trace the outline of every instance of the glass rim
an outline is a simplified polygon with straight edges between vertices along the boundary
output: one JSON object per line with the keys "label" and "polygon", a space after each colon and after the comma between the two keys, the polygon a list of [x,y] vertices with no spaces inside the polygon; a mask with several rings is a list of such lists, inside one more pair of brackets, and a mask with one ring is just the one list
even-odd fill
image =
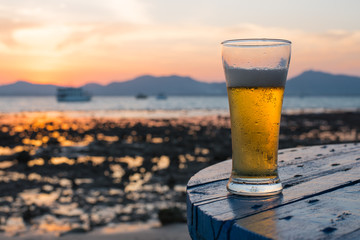
{"label": "glass rim", "polygon": [[221,45],[228,47],[240,47],[244,48],[259,47],[272,47],[287,46],[292,44],[292,42],[288,40],[282,39],[261,38],[248,38],[246,39],[232,39],[221,42]]}

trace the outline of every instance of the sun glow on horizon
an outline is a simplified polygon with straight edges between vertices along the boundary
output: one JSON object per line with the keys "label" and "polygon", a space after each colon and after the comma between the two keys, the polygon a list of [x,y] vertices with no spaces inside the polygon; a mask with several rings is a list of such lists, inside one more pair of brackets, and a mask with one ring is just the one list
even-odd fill
{"label": "sun glow on horizon", "polygon": [[[115,81],[123,81],[147,74],[159,76],[172,75],[190,76],[197,80],[211,82],[225,81],[221,63],[220,42],[226,39],[255,37],[284,38],[293,41],[292,59],[289,74],[289,79],[309,69],[313,69],[336,74],[360,76],[360,29],[358,25],[343,24],[346,28],[333,25],[316,30],[311,26],[307,29],[301,21],[296,25],[292,22],[294,26],[290,26],[286,23],[276,26],[268,26],[266,21],[261,22],[240,20],[229,23],[221,22],[218,16],[218,24],[201,10],[198,14],[190,12],[185,16],[178,15],[176,11],[188,10],[189,2],[169,4],[161,0],[157,0],[151,5],[140,0],[132,1],[118,1],[112,0],[101,3],[94,1],[79,0],[76,4],[67,0],[59,4],[39,0],[21,5],[18,0],[5,4],[0,2],[0,62],[0,85],[14,82],[20,79],[35,83],[80,86],[87,83],[96,83],[105,84]],[[199,3],[192,4],[194,10],[202,8],[209,10],[218,9],[224,18],[232,19],[232,10],[211,1],[205,6]],[[161,4],[174,6],[167,13],[162,10]],[[352,11],[348,14],[350,19],[354,15]]]}

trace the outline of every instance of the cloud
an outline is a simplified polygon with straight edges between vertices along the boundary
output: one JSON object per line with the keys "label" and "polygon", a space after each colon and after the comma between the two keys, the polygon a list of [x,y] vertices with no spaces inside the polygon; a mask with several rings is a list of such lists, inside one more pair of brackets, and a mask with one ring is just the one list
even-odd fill
{"label": "cloud", "polygon": [[15,40],[14,35],[14,33],[18,30],[19,30],[38,27],[41,24],[36,23],[17,21],[15,21],[10,19],[4,18],[0,18],[0,42],[7,47],[13,48],[19,46],[19,43]]}
{"label": "cloud", "polygon": [[105,41],[103,40],[109,37],[115,37],[119,35],[122,35],[136,31],[139,27],[138,25],[130,23],[124,23],[118,22],[120,23],[92,23],[74,24],[68,27],[72,28],[72,32],[65,37],[64,40],[59,43],[56,48],[58,50],[63,50],[71,47],[75,47],[89,40],[94,39],[98,39],[100,43]]}
{"label": "cloud", "polygon": [[[29,1],[16,0],[8,1],[0,0],[0,48],[13,51],[20,47],[26,48],[30,51],[35,52],[41,52],[53,50],[58,52],[73,47],[79,46],[85,42],[95,43],[102,40],[108,36],[114,36],[124,34],[137,28],[136,25],[149,24],[151,21],[145,10],[144,5],[135,0],[108,0],[104,1],[90,0],[78,0],[76,1],[66,0],[56,3],[52,1],[37,0]],[[40,48],[45,49],[42,51],[35,49]]]}
{"label": "cloud", "polygon": [[314,69],[337,73],[344,73],[360,75],[360,71],[358,66],[360,66],[360,30],[341,30],[333,29],[315,32],[292,28],[268,27],[248,23],[250,24],[241,24],[234,26],[223,28],[221,35],[225,38],[251,38],[255,37],[262,38],[284,38],[292,41],[292,58],[290,68],[290,74],[295,75],[309,69]]}
{"label": "cloud", "polygon": [[17,0],[6,1],[0,0],[0,16],[8,18],[15,18],[25,20],[41,21],[55,23],[69,23],[92,22],[112,22],[116,21],[136,23],[150,22],[150,19],[143,5],[136,0],[108,0],[104,1],[92,0],[78,0],[74,1],[70,0],[64,0],[56,2],[52,1],[36,0],[29,1]]}
{"label": "cloud", "polygon": [[[30,7],[25,5],[22,10],[16,13],[14,18],[6,17],[0,18],[0,40],[7,49],[7,54],[13,58],[13,62],[7,60],[7,64],[13,68],[13,75],[23,72],[22,76],[28,76],[32,74],[32,79],[44,82],[69,80],[78,82],[96,81],[125,80],[145,73],[159,75],[178,74],[191,76],[200,80],[217,81],[224,79],[221,65],[220,44],[223,40],[235,38],[282,38],[291,40],[293,44],[293,51],[290,72],[291,77],[305,70],[313,69],[336,73],[346,73],[360,76],[360,30],[330,30],[313,32],[301,29],[282,27],[270,27],[263,25],[251,23],[220,25],[210,25],[199,22],[181,22],[173,23],[165,22],[159,23],[145,20],[149,17],[140,10],[133,10],[128,12],[138,11],[138,17],[132,18],[125,15],[117,16],[121,4],[115,7],[117,1],[109,1],[97,10],[95,2],[90,1],[88,8],[109,15],[108,19],[101,15],[99,19],[86,12],[80,12],[78,17],[74,16],[76,6],[65,0],[61,9],[69,9],[70,20],[46,21],[47,15],[39,17],[42,21],[33,17],[36,11],[44,12],[47,6],[43,6],[42,10],[24,11]],[[65,10],[60,13],[54,13],[54,16],[63,16]],[[0,6],[0,13],[4,10]]]}

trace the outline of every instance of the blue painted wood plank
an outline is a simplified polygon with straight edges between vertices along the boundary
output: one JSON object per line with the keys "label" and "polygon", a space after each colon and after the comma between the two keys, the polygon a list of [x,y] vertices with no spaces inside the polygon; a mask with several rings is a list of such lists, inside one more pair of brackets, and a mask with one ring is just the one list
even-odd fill
{"label": "blue painted wood plank", "polygon": [[269,238],[276,239],[320,239],[339,238],[346,234],[352,233],[358,229],[360,225],[360,210],[359,197],[360,183],[353,185],[338,189],[334,191],[319,195],[311,199],[304,200],[276,208],[237,220],[237,225],[241,227]]}
{"label": "blue painted wood plank", "polygon": [[360,233],[360,227],[354,231],[349,233],[342,236],[341,235],[341,240],[350,240],[359,239]]}
{"label": "blue painted wood plank", "polygon": [[[330,191],[333,189],[338,188],[357,181],[360,179],[360,162],[357,168],[355,168],[345,171],[338,172],[317,178],[310,181],[302,182],[296,185],[283,190],[283,194],[279,195],[276,205],[282,205],[310,197],[314,195],[320,194],[325,191]],[[223,199],[219,199],[219,201],[215,201],[210,204],[200,205],[199,208],[203,211],[211,212],[212,215],[224,220],[243,217],[247,215],[253,214],[256,212],[265,210],[273,207],[273,202],[258,201],[257,207],[253,206],[248,207],[244,202],[254,202],[255,205],[257,200],[244,200],[244,197],[238,197],[232,195],[231,198]],[[222,209],[222,213],[219,216],[217,206],[226,206],[225,202],[231,205],[231,208],[226,211]]]}
{"label": "blue painted wood plank", "polygon": [[283,150],[279,156],[281,160],[280,175],[283,182],[287,187],[284,189],[283,194],[272,198],[255,198],[243,197],[232,195],[227,192],[225,187],[227,180],[226,174],[229,174],[231,167],[231,161],[225,161],[203,170],[198,173],[189,182],[187,193],[188,215],[188,222],[190,235],[195,239],[230,239],[237,236],[240,232],[242,237],[252,239],[256,238],[261,239],[268,239],[263,235],[255,234],[254,232],[240,226],[234,222],[248,217],[300,202],[305,201],[313,196],[321,195],[330,192],[336,191],[344,186],[350,185],[359,181],[360,171],[360,160],[359,162],[360,150],[359,145],[355,144],[349,144],[345,145],[333,145],[291,149]]}
{"label": "blue painted wood plank", "polygon": [[[348,144],[337,144],[318,146],[309,147],[297,148],[284,149],[279,151],[279,162],[278,164],[280,168],[286,165],[292,165],[297,166],[305,162],[317,160],[333,156],[337,158],[341,155],[341,160],[345,153],[357,151],[360,144],[354,143]],[[209,167],[200,171],[193,176],[189,181],[187,185],[189,187],[199,185],[210,182],[228,178],[230,174],[231,168],[231,164],[229,165],[228,161],[231,162],[231,160],[227,160]]]}
{"label": "blue painted wood plank", "polygon": [[189,187],[197,186],[203,184],[221,180],[229,178],[231,170],[231,161],[233,160],[228,160],[218,163],[200,171],[193,176],[189,181],[187,185]]}
{"label": "blue painted wood plank", "polygon": [[[359,180],[360,168],[355,168],[344,172],[337,172],[333,174],[324,176],[319,179],[314,179],[309,182],[303,182],[291,188],[285,189],[283,194],[270,198],[253,198],[230,195],[226,198],[219,199],[218,201],[214,201],[207,203],[193,204],[192,208],[196,208],[198,219],[215,218],[220,221],[225,221],[237,219],[269,209],[282,205],[308,198],[315,195],[348,185]],[[198,227],[198,231],[206,231],[206,229],[202,229]]]}
{"label": "blue painted wood plank", "polygon": [[[306,161],[300,164],[299,163],[286,165],[279,169],[279,174],[284,186],[286,187],[295,185],[301,182],[306,182],[313,178],[317,178],[331,173],[332,172],[340,171],[350,169],[360,163],[358,162],[356,155],[356,151],[353,150],[348,152],[343,152],[340,165],[338,155],[331,155],[313,160],[306,159],[304,154],[303,156]],[[228,194],[225,187],[227,179],[216,182],[212,181],[213,184],[209,187],[206,182],[196,186],[188,186],[188,193],[192,203],[202,202],[216,198],[225,198]],[[221,169],[224,164],[231,165],[231,161],[224,161],[223,163],[217,164],[211,167]]]}

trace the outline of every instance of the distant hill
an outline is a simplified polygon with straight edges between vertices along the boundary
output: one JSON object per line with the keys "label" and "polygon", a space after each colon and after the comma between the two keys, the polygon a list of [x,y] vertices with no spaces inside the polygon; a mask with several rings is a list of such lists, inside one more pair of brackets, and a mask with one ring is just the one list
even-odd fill
{"label": "distant hill", "polygon": [[[219,83],[209,83],[197,81],[189,77],[173,76],[153,77],[155,76],[146,75],[124,82],[113,82],[105,86],[94,83],[87,84],[82,87],[93,95],[105,96],[128,95],[134,96],[140,93],[151,95],[155,95],[162,93],[169,95],[227,95],[225,82]],[[355,77],[344,75],[335,75],[327,73],[314,71],[307,71],[287,81],[285,94],[289,96],[341,96],[356,95],[360,96],[360,77]],[[0,96],[52,96],[56,94],[57,85],[48,85],[34,84],[23,81],[19,81],[15,83],[0,86]]]}
{"label": "distant hill", "polygon": [[[173,76],[157,77],[146,75],[124,82],[113,82],[105,86],[94,83],[87,84],[83,86],[83,89],[94,95],[105,96],[128,95],[134,96],[140,93],[151,95],[158,95],[160,92],[168,95],[226,95],[226,83],[209,83],[197,81],[189,77]],[[18,81],[18,82],[11,84],[0,86],[0,96],[52,96],[56,94],[56,89],[60,86],[52,85],[48,85],[34,84],[23,81]]]}
{"label": "distant hill", "polygon": [[129,81],[121,82],[114,82],[109,84],[105,86],[98,86],[95,84],[88,84],[82,87],[88,91],[95,95],[135,95],[139,93],[150,95],[155,95],[162,93],[169,95],[222,95],[226,94],[226,87],[225,83],[209,83],[197,81],[189,77],[171,76],[157,77],[146,75],[134,79]]}
{"label": "distant hill", "polygon": [[356,77],[344,75],[335,75],[327,73],[315,71],[306,71],[300,75],[291,79],[287,81],[285,90],[285,94],[291,96],[353,96],[355,95],[360,96],[360,77]]}
{"label": "distant hill", "polygon": [[33,84],[25,81],[19,81],[17,82],[12,84],[4,85],[0,86],[0,96],[42,96],[55,95],[56,93],[57,86],[53,85],[51,85]]}

